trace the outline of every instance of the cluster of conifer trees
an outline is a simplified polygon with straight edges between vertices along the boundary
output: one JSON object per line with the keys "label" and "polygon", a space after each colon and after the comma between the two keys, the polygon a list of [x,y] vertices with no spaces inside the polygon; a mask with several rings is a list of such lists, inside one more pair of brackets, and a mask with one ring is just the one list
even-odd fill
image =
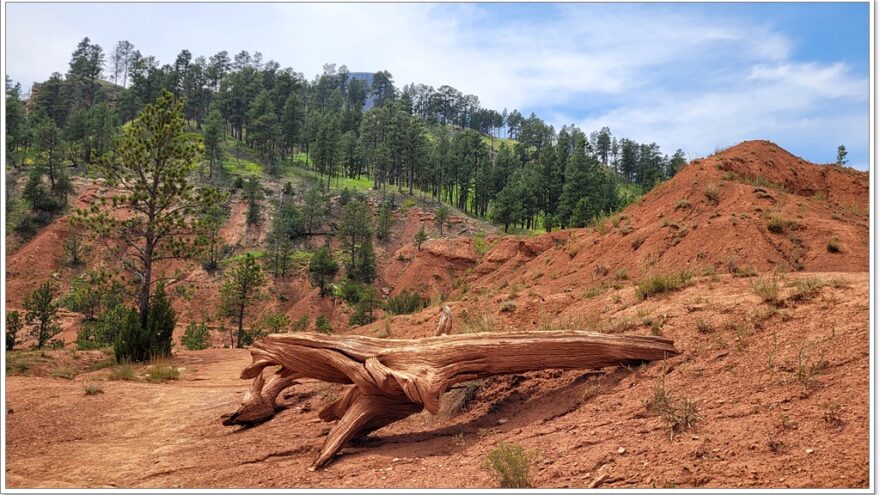
{"label": "cluster of conifer trees", "polygon": [[662,154],[657,146],[614,137],[607,127],[588,135],[573,125],[557,130],[532,113],[528,118],[517,110],[500,112],[482,107],[479,98],[446,85],[435,88],[421,83],[397,87],[390,72],[352,73],[343,65],[325,64],[323,73],[308,81],[302,74],[244,50],[233,57],[223,51],[207,58],[182,50],[173,63],[161,65],[155,57],[142,55],[131,43],[121,40],[110,54],[86,38],[75,48],[66,74],[54,73],[44,83],[34,85],[30,100],[22,101],[20,88],[6,79],[8,154],[11,165],[22,166],[25,156],[35,156],[35,176],[48,177],[49,187],[35,177],[31,198],[36,206],[44,198],[65,196],[69,188],[61,162],[78,167],[96,161],[113,146],[122,126],[167,90],[184,101],[184,118],[203,135],[205,177],[214,178],[232,141],[256,151],[269,174],[279,174],[288,166],[306,166],[321,174],[329,187],[335,177],[370,178],[375,188],[397,188],[400,192],[423,193],[480,217],[488,217],[501,224],[546,228],[583,226],[592,218],[621,207],[620,183],[634,183],[645,191],[674,174],[686,161],[680,149],[671,158]]}

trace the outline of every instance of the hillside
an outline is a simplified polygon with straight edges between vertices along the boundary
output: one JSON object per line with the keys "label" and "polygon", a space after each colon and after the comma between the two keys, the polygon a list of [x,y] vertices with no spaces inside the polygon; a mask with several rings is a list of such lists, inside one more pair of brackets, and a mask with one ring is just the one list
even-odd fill
{"label": "hillside", "polygon": [[[442,303],[452,307],[454,332],[571,329],[671,337],[682,354],[659,363],[586,372],[547,370],[474,383],[465,400],[460,389],[447,393],[441,415],[417,414],[349,445],[326,470],[306,472],[329,428],[317,418],[317,411],[345,387],[305,381],[282,394],[287,408],[266,424],[238,430],[221,426],[220,415],[234,410],[249,383],[236,378],[250,358],[244,350],[175,351],[174,363],[182,370],[181,380],[160,385],[107,380],[110,370],[91,368],[84,352],[52,351],[34,361],[30,375],[9,377],[7,478],[10,486],[253,487],[497,487],[497,483],[483,467],[487,454],[500,440],[522,445],[534,454],[533,485],[541,487],[570,488],[867,487],[869,465],[868,174],[840,167],[810,164],[767,141],[748,141],[692,163],[625,210],[586,229],[571,229],[532,237],[506,236],[466,216],[456,215],[441,237],[429,202],[395,209],[391,240],[377,249],[379,276],[376,286],[389,295],[412,289],[432,299],[430,307],[411,315],[384,316],[370,325],[348,328],[349,305],[318,295],[303,274],[273,282],[258,312],[281,310],[291,318],[330,316],[335,332],[402,338],[432,335]],[[7,304],[17,308],[23,293],[48,276],[67,281],[72,274],[54,261],[67,229],[64,216],[8,257]],[[178,331],[215,304],[218,278],[190,265],[185,279],[195,292],[174,302],[180,316]],[[240,252],[261,248],[265,233],[245,226],[243,202],[235,199],[221,235]],[[692,428],[674,429],[651,406],[663,399],[693,405]],[[664,292],[644,291],[660,275],[679,282]],[[422,224],[432,236],[418,251],[411,239]],[[103,394],[84,397],[81,383],[104,383]],[[81,184],[78,202],[87,202],[100,185]],[[65,338],[75,337],[76,315],[66,316]],[[69,381],[57,377],[59,367],[78,370]],[[110,454],[116,468],[104,468]]]}

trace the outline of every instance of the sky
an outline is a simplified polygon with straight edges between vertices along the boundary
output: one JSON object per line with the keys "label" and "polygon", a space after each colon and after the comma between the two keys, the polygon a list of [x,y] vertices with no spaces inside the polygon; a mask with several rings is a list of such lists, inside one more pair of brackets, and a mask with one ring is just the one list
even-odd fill
{"label": "sky", "polygon": [[182,48],[207,57],[222,50],[257,52],[312,79],[326,63],[346,64],[351,72],[390,70],[398,87],[411,82],[450,86],[479,97],[484,107],[532,112],[558,128],[572,123],[589,132],[607,125],[615,136],[656,143],[669,155],[680,147],[693,159],[748,139],[768,139],[811,162],[834,162],[838,145],[846,145],[850,165],[866,171],[869,161],[869,3],[609,4],[143,4],[97,3],[43,4],[6,3],[6,73],[26,89],[56,71],[64,73],[76,44],[86,35],[109,52],[119,39],[131,41],[140,52],[170,64]]}

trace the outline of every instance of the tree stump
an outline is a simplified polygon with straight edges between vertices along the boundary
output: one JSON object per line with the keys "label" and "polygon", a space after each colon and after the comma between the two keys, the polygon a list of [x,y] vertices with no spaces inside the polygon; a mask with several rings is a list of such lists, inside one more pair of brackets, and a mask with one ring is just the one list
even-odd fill
{"label": "tree stump", "polygon": [[[299,378],[309,378],[332,383],[353,384],[343,396],[320,411],[319,416],[324,421],[339,421],[331,430],[311,470],[323,466],[349,441],[426,409],[433,414],[438,413],[442,396],[453,384],[497,375],[514,374],[545,369],[588,369],[658,360],[678,354],[671,339],[652,336],[611,335],[585,332],[518,332],[454,335],[408,340],[301,333],[269,335],[251,347],[253,362],[241,372],[241,379],[255,379],[236,412],[223,416],[224,425],[250,425],[270,419],[277,412],[276,397]],[[271,366],[281,366],[266,383],[263,375],[264,369]]]}

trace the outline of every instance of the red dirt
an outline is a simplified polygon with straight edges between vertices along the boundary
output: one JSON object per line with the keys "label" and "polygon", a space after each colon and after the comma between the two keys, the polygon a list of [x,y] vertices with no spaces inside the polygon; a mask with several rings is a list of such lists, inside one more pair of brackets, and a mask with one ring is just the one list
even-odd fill
{"label": "red dirt", "polygon": [[[330,426],[317,421],[317,411],[340,386],[306,383],[287,391],[289,408],[265,424],[241,430],[220,426],[220,414],[233,411],[248,384],[236,378],[249,360],[246,351],[223,349],[176,353],[183,370],[182,380],[161,385],[106,381],[104,395],[84,396],[80,380],[101,378],[100,371],[71,380],[14,376],[7,378],[7,478],[9,487],[468,487],[497,487],[482,461],[500,439],[537,451],[532,484],[539,487],[696,487],[866,487],[868,482],[868,175],[839,167],[810,165],[768,142],[752,140],[693,163],[606,224],[605,233],[580,228],[527,238],[489,236],[482,256],[469,237],[434,238],[417,251],[410,243],[421,221],[434,229],[431,214],[415,208],[396,222],[390,244],[379,249],[380,287],[422,290],[429,295],[445,294],[453,311],[453,330],[574,328],[608,332],[659,333],[674,339],[681,356],[635,369],[617,368],[595,373],[547,371],[493,379],[482,386],[470,410],[452,419],[423,413],[391,425],[350,446],[325,470],[306,472]],[[270,292],[286,296],[264,302],[260,312],[276,307],[292,317],[330,315],[336,331],[410,338],[432,334],[439,307],[346,330],[349,307],[319,297],[303,276],[273,283]],[[670,429],[647,408],[664,367],[669,372],[664,383],[672,396],[694,400],[701,417],[695,428],[670,436]],[[694,283],[680,291],[639,300],[634,283],[644,276],[686,270],[695,273]],[[192,303],[174,302],[188,318],[215,304],[217,281],[199,269],[188,275],[198,289]],[[756,278],[729,275],[734,270],[755,269],[767,280],[778,269],[783,303],[778,308],[762,302],[750,287]],[[802,301],[790,297],[806,278],[827,283]],[[766,225],[773,216],[798,223],[781,234],[771,233]],[[223,236],[240,240],[242,228],[232,219]],[[825,249],[830,237],[838,237],[843,252],[832,253]]]}

